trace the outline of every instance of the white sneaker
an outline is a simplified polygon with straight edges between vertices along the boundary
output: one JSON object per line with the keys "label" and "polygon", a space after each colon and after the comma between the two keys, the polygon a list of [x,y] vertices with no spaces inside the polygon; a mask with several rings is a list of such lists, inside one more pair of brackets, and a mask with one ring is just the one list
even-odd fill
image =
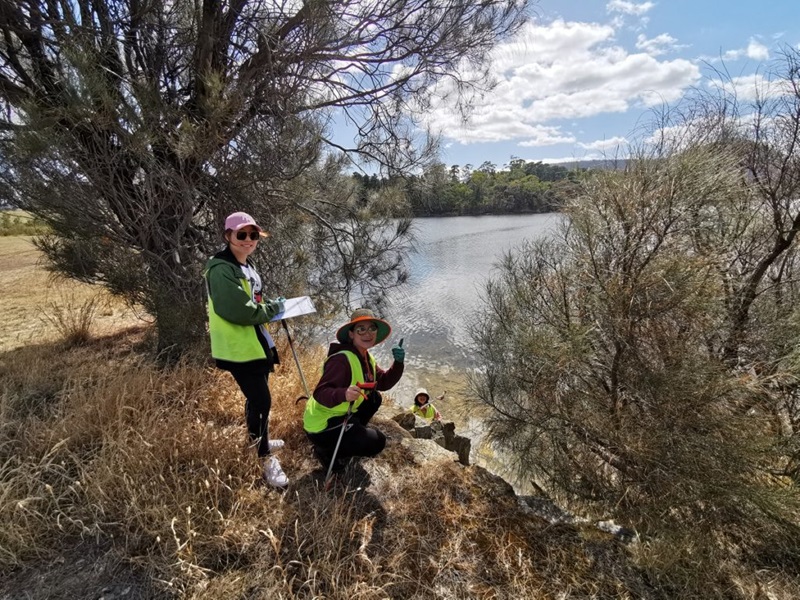
{"label": "white sneaker", "polygon": [[285,444],[284,440],[278,439],[273,439],[268,441],[268,446],[270,451],[272,451],[283,447]]}
{"label": "white sneaker", "polygon": [[279,461],[274,457],[269,457],[264,462],[264,469],[263,476],[267,484],[276,487],[285,487],[288,485],[289,481],[281,467]]}

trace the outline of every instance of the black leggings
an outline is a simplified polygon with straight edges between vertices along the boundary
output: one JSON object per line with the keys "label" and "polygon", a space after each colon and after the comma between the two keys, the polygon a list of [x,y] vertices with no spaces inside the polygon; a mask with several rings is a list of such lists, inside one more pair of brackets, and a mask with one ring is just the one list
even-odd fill
{"label": "black leggings", "polygon": [[[358,456],[375,456],[383,450],[386,444],[386,436],[381,432],[373,428],[365,427],[380,407],[383,397],[377,392],[371,392],[368,400],[364,401],[352,415],[349,420],[336,456],[337,459],[345,459]],[[326,430],[318,433],[307,433],[308,437],[318,451],[328,462],[331,458],[341,431],[341,427],[329,428],[343,421],[343,416],[335,420],[330,420]]]}
{"label": "black leggings", "polygon": [[271,404],[271,396],[268,384],[269,373],[234,371],[230,371],[245,396],[245,414],[249,435],[251,442],[258,442],[257,453],[259,457],[270,455],[269,447],[268,421]]}

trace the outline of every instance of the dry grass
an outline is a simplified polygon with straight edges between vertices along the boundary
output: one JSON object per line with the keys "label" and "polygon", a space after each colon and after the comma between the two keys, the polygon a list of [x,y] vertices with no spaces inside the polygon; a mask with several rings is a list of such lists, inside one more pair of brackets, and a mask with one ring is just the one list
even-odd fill
{"label": "dry grass", "polygon": [[[176,598],[258,597],[263,598],[556,598],[560,580],[568,576],[569,597],[605,597],[626,585],[597,569],[579,532],[570,528],[553,529],[522,514],[511,490],[480,469],[467,469],[448,461],[418,467],[395,439],[381,459],[354,466],[344,483],[330,494],[320,490],[320,475],[298,423],[302,406],[293,404],[301,389],[292,365],[284,365],[274,378],[274,434],[287,440],[281,458],[293,481],[285,494],[263,487],[252,449],[247,448],[238,389],[226,373],[186,363],[165,371],[137,353],[135,339],[143,334],[135,330],[64,351],[55,344],[26,347],[4,355],[2,410],[4,426],[0,435],[0,568],[4,573],[62,550],[65,542],[80,538],[110,541],[117,552],[147,569]],[[35,385],[28,368],[39,359],[51,366],[37,371],[45,378]],[[624,564],[621,548],[605,541],[618,555],[613,562]],[[379,425],[396,436],[392,421],[382,420]]]}
{"label": "dry grass", "polygon": [[[80,310],[93,304],[90,321],[91,333],[95,335],[110,334],[124,327],[142,323],[142,316],[96,287],[54,277],[41,268],[40,255],[31,242],[32,238],[24,236],[0,236],[0,351],[11,349],[31,343],[64,339],[64,331],[59,331],[47,317],[55,318],[71,329],[80,329]],[[60,318],[54,313],[54,309],[62,309],[62,314]]]}
{"label": "dry grass", "polygon": [[[7,331],[5,352],[0,355],[0,566],[0,597],[99,597],[99,590],[91,588],[100,564],[127,567],[150,584],[127,596],[206,599],[233,598],[298,599],[473,598],[480,599],[669,598],[646,583],[620,543],[596,531],[548,524],[523,512],[510,486],[482,469],[440,459],[419,465],[405,444],[388,406],[379,413],[376,424],[392,437],[382,456],[353,465],[332,492],[321,491],[321,475],[301,428],[301,385],[289,350],[283,347],[284,362],[270,381],[274,399],[271,434],[287,441],[279,457],[292,483],[285,493],[264,487],[252,448],[247,447],[241,394],[229,375],[204,365],[181,363],[165,371],[147,356],[147,327],[141,326],[103,335],[92,332],[82,344],[66,347],[58,336],[23,345]],[[323,357],[320,348],[301,352],[304,372],[313,378]],[[79,576],[43,582],[39,571],[50,571],[56,560],[67,564],[55,572],[77,572]],[[28,278],[40,278],[30,254],[22,253],[20,262],[28,261]],[[12,268],[0,274],[0,286],[8,286],[3,274],[18,275]],[[17,301],[29,303],[36,299],[18,292]]]}

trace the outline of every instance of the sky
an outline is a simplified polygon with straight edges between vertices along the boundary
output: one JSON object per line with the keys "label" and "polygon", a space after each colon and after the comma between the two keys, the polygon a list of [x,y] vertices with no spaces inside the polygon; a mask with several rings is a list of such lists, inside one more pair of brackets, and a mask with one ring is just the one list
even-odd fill
{"label": "sky", "polygon": [[531,161],[557,162],[596,159],[617,154],[624,157],[627,144],[633,141],[662,105],[675,103],[693,87],[707,87],[715,69],[723,69],[738,80],[752,84],[753,77],[773,66],[783,46],[800,47],[800,0],[763,0],[757,3],[744,0],[535,0],[530,21],[515,38],[499,45],[492,53],[497,87],[479,102],[468,124],[462,124],[453,108],[443,105],[428,114],[428,122],[443,132],[441,160],[447,165],[480,165],[487,160],[502,168],[513,157]]}

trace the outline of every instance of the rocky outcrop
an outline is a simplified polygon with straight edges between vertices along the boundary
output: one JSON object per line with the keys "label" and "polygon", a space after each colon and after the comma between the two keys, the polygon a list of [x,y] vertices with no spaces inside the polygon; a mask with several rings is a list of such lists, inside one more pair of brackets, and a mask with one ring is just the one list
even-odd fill
{"label": "rocky outcrop", "polygon": [[[416,440],[404,439],[400,444],[410,450],[414,459],[421,464],[450,457],[452,452],[456,452],[460,463],[466,466],[470,465],[469,457],[471,446],[471,439],[455,434],[455,426],[454,422],[427,421],[407,411],[393,415],[392,420],[396,422],[404,435]],[[551,499],[535,496],[518,496],[518,503],[523,510],[547,521],[552,524],[563,524],[592,527],[610,534],[627,545],[639,539],[636,532],[608,520],[594,522],[587,518],[574,515],[560,508]],[[501,483],[495,492],[498,496],[506,493],[515,494],[511,485],[498,476],[479,467],[483,473]]]}
{"label": "rocky outcrop", "polygon": [[392,417],[403,429],[407,431],[415,438],[421,440],[432,440],[446,450],[456,453],[459,462],[466,466],[470,466],[471,439],[455,433],[455,424],[451,421],[446,422],[438,421],[429,422],[416,416],[410,412],[406,411]]}

